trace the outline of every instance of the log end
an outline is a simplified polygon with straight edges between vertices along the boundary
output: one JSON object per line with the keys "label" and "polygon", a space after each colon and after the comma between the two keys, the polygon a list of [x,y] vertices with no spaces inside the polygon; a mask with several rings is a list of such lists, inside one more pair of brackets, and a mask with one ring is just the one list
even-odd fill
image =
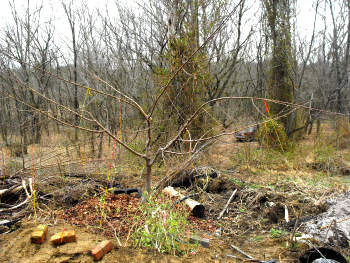
{"label": "log end", "polygon": [[192,210],[192,215],[199,218],[204,218],[205,214],[205,207],[201,204],[199,204],[195,206]]}

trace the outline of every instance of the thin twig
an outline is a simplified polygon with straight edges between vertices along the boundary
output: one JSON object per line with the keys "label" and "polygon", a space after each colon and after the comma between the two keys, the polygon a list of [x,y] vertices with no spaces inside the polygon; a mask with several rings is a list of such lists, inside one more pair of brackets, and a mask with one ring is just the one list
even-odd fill
{"label": "thin twig", "polygon": [[[350,217],[349,217],[336,221],[334,222],[336,223],[342,223],[342,222],[350,220]],[[329,227],[333,224],[334,221],[331,222],[331,223],[327,225],[320,228],[322,230]]]}
{"label": "thin twig", "polygon": [[231,247],[243,255],[247,258],[251,260],[254,260],[254,258],[249,255],[237,247],[231,244]]}
{"label": "thin twig", "polygon": [[220,213],[217,219],[217,220],[221,219],[221,218],[225,212],[228,206],[232,200],[235,195],[237,191],[237,189],[235,189],[232,193],[225,206],[221,212]]}

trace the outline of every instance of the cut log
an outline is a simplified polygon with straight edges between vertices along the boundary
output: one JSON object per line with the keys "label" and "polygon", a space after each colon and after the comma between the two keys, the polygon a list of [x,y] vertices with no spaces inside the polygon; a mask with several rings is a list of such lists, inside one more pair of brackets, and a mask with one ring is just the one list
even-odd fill
{"label": "cut log", "polygon": [[[191,210],[192,215],[196,217],[203,218],[204,216],[205,211],[205,207],[197,201],[189,198],[184,201],[185,203]],[[163,193],[170,195],[171,197],[184,198],[184,195],[183,195],[175,190],[173,187],[170,186],[163,189]]]}
{"label": "cut log", "polygon": [[31,187],[32,182],[32,178],[29,178],[29,184],[31,193],[30,194],[28,193],[26,184],[25,180],[22,180],[22,185],[20,188],[19,186],[13,189],[16,189],[16,192],[19,189],[24,189],[26,193],[27,197],[24,201],[17,205],[9,207],[10,208],[0,209],[0,212],[8,211],[16,209],[22,206],[28,202],[31,198],[33,193],[32,185]]}

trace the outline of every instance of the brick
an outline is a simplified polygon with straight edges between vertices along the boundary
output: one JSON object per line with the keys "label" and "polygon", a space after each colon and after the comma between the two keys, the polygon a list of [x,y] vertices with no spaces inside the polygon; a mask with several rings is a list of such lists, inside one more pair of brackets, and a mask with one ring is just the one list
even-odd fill
{"label": "brick", "polygon": [[48,226],[46,225],[40,225],[35,228],[36,229],[32,232],[31,237],[31,241],[32,243],[41,244],[43,243],[45,239],[48,232]]}
{"label": "brick", "polygon": [[57,233],[51,237],[50,242],[56,245],[62,244],[64,243],[75,242],[76,240],[76,234],[74,230],[67,230],[69,231],[64,230],[62,231]]}
{"label": "brick", "polygon": [[99,260],[106,254],[113,249],[113,243],[109,240],[105,240],[101,242],[95,247],[91,250],[91,253],[94,259],[95,260]]}

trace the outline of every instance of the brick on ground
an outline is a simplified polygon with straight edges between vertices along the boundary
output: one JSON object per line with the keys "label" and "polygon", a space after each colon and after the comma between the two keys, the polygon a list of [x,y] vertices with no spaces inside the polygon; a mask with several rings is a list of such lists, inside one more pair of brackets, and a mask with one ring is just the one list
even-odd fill
{"label": "brick on ground", "polygon": [[35,228],[36,229],[32,232],[31,237],[31,241],[32,243],[41,244],[43,243],[45,239],[48,232],[48,226],[46,225],[40,225]]}
{"label": "brick on ground", "polygon": [[50,240],[53,244],[57,245],[65,243],[74,242],[76,241],[76,234],[74,230],[64,230],[60,232],[59,232],[52,236]]}
{"label": "brick on ground", "polygon": [[105,240],[101,242],[95,247],[91,250],[91,255],[93,256],[94,260],[99,260],[106,254],[113,249],[113,243],[109,240]]}

